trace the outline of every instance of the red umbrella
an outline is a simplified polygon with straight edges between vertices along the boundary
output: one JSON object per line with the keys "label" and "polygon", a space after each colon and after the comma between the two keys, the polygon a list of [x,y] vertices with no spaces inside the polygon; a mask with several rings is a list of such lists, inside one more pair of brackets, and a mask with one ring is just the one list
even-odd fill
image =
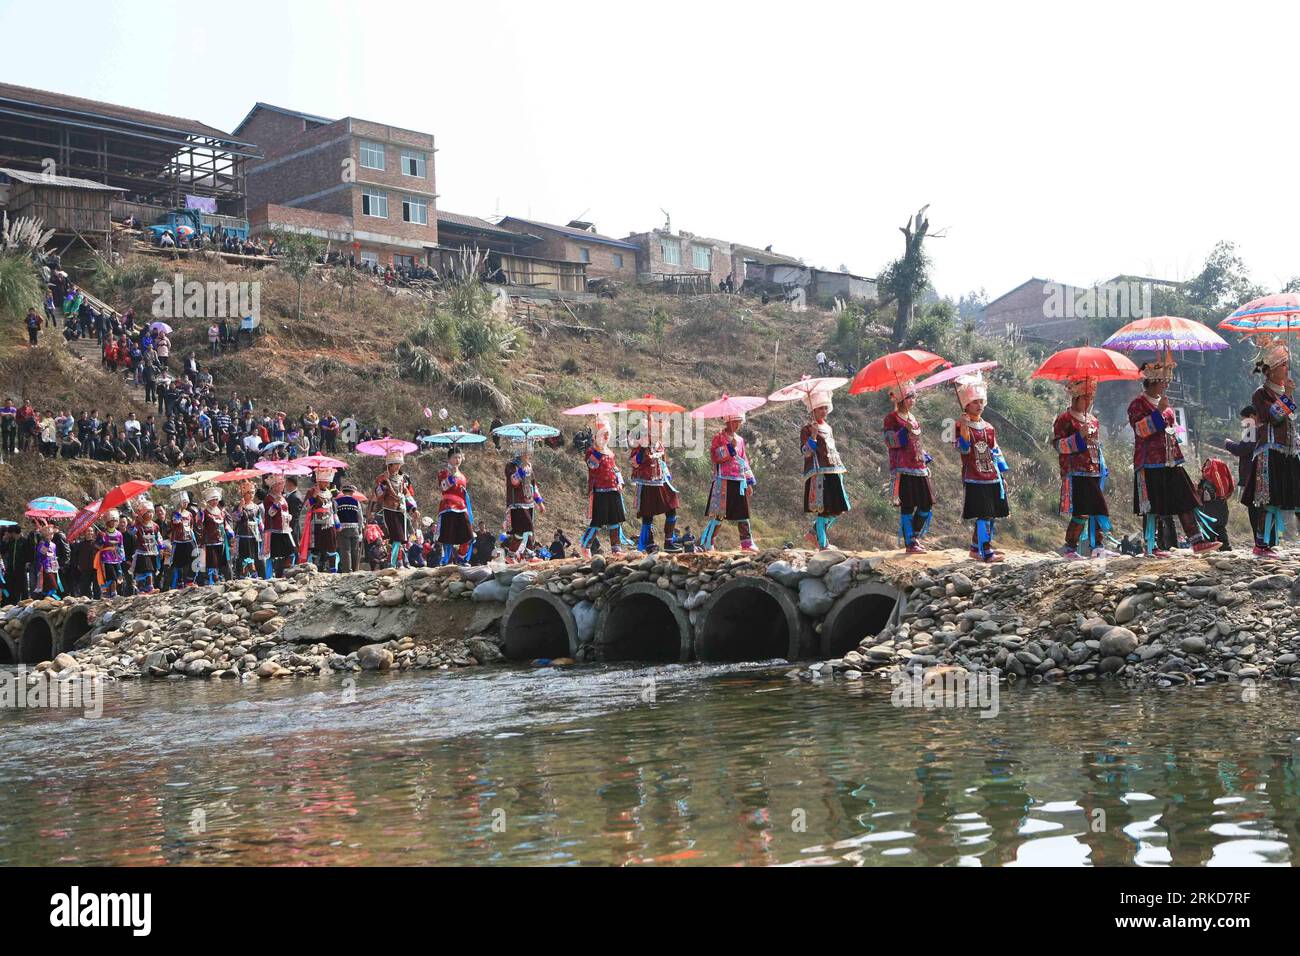
{"label": "red umbrella", "polygon": [[248,480],[258,480],[267,472],[253,468],[246,468],[244,469],[237,469],[223,473],[212,479],[213,483],[223,483]]}
{"label": "red umbrella", "polygon": [[110,509],[116,508],[150,489],[153,483],[147,480],[132,480],[117,486],[106,493],[100,502],[99,511],[106,512]]}
{"label": "red umbrella", "polygon": [[98,516],[101,508],[101,501],[94,501],[82,507],[75,515],[65,534],[68,541],[73,541],[90,528]]}
{"label": "red umbrella", "polygon": [[936,369],[950,364],[945,358],[926,351],[912,349],[887,354],[875,360],[860,370],[853,378],[850,384],[850,394],[858,394],[896,386],[915,379]]}
{"label": "red umbrella", "polygon": [[719,418],[725,420],[737,417],[742,417],[748,412],[765,404],[767,400],[763,397],[751,396],[730,396],[724,393],[719,399],[696,408],[690,412],[691,417],[702,418]]}
{"label": "red umbrella", "polygon": [[985,361],[947,368],[917,383],[916,387],[918,391],[951,381],[961,376],[998,367],[999,362],[993,361]]}
{"label": "red umbrella", "polygon": [[1097,347],[1079,347],[1062,350],[1052,355],[1035,371],[1031,377],[1060,381],[1067,381],[1086,378],[1098,381],[1131,380],[1141,378],[1141,371],[1128,357],[1109,349]]}
{"label": "red umbrella", "polygon": [[683,406],[658,398],[652,394],[646,394],[642,397],[621,403],[622,408],[629,411],[638,411],[648,413],[679,413],[686,410]]}

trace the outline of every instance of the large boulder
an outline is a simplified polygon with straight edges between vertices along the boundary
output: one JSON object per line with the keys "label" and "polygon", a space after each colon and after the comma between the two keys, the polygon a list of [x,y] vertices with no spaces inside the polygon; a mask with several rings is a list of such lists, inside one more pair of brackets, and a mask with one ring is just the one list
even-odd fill
{"label": "large boulder", "polygon": [[500,582],[499,577],[484,581],[475,587],[472,598],[476,602],[486,602],[491,601],[502,602],[506,601],[510,593],[508,584],[504,585]]}
{"label": "large boulder", "polygon": [[834,603],[834,599],[830,594],[822,580],[814,577],[808,577],[798,583],[799,599],[798,605],[801,612],[810,617],[820,617],[825,615]]}
{"label": "large boulder", "polygon": [[846,557],[843,553],[833,550],[825,550],[817,553],[807,560],[807,572],[810,577],[822,577],[834,566],[845,561]]}
{"label": "large boulder", "polygon": [[1135,634],[1130,630],[1121,626],[1115,626],[1106,631],[1100,640],[1100,653],[1103,658],[1111,656],[1126,657],[1136,649],[1139,643]]}
{"label": "large boulder", "polygon": [[392,652],[382,645],[378,644],[363,645],[357,652],[357,660],[363,670],[381,671],[387,670],[392,666],[394,658]]}
{"label": "large boulder", "polygon": [[808,576],[806,571],[794,568],[788,561],[778,560],[769,564],[766,570],[767,575],[786,587],[797,588],[800,582]]}

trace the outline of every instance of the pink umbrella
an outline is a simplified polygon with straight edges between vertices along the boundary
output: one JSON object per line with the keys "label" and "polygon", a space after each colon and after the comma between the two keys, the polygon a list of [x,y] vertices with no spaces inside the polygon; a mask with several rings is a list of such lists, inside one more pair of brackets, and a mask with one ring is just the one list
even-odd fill
{"label": "pink umbrella", "polygon": [[271,460],[254,462],[254,468],[259,471],[283,475],[293,475],[298,476],[310,474],[311,469],[301,465],[296,461],[284,460]]}
{"label": "pink umbrella", "polygon": [[613,403],[607,402],[595,397],[591,402],[564,410],[562,414],[574,416],[587,416],[607,414],[626,410],[626,406],[620,403]]}
{"label": "pink umbrella", "polygon": [[998,367],[998,361],[985,361],[947,368],[917,383],[916,387],[918,391],[951,381],[963,375],[970,374]]}
{"label": "pink umbrella", "polygon": [[76,513],[71,524],[65,534],[68,541],[75,540],[92,526],[97,518],[102,505],[102,499],[90,503],[84,506]]}
{"label": "pink umbrella", "polygon": [[725,420],[743,415],[767,403],[767,399],[755,396],[730,396],[724,393],[719,399],[701,406],[691,411],[689,416],[699,418],[719,418]]}
{"label": "pink umbrella", "polygon": [[342,469],[347,467],[346,462],[324,455],[317,454],[294,459],[294,462],[310,468],[314,470],[318,468],[333,469]]}
{"label": "pink umbrella", "polygon": [[411,454],[418,450],[418,446],[411,442],[393,438],[381,438],[363,442],[357,445],[356,450],[363,454],[379,457],[385,457],[392,452],[400,452],[404,454]]}

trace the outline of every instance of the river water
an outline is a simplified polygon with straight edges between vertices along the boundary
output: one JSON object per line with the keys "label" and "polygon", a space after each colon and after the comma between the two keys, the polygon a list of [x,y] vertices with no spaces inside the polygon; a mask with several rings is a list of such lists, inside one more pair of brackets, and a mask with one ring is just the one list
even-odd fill
{"label": "river water", "polygon": [[102,717],[65,710],[0,710],[0,864],[142,864],[1071,865],[1289,865],[1300,846],[1300,693],[1289,687],[1262,685],[1255,696],[1239,687],[1133,689],[1112,685],[1003,687],[994,718],[968,708],[895,707],[885,681],[810,683],[786,677],[789,666],[674,666],[650,668],[490,669],[235,684],[218,681],[124,682],[105,686]]}

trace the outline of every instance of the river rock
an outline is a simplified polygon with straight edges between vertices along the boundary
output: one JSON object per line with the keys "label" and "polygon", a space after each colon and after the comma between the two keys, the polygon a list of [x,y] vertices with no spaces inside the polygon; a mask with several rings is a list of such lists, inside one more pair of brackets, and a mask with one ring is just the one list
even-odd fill
{"label": "river rock", "polygon": [[573,606],[572,611],[576,627],[579,644],[589,644],[594,640],[599,613],[594,604],[584,600]]}
{"label": "river rock", "polygon": [[799,600],[798,605],[801,612],[810,617],[822,617],[830,610],[834,600],[823,583],[819,578],[810,577],[798,582]]}
{"label": "river rock", "polygon": [[1154,594],[1146,590],[1129,595],[1121,600],[1117,606],[1114,615],[1116,624],[1125,624],[1133,620],[1142,610],[1144,606],[1153,600]]}
{"label": "river rock", "polygon": [[788,561],[778,560],[769,564],[766,571],[767,575],[786,587],[797,588],[800,582],[808,576],[806,571],[794,568]]}
{"label": "river rock", "polygon": [[1138,645],[1138,639],[1132,631],[1123,627],[1117,626],[1109,629],[1100,640],[1100,652],[1103,657],[1113,656],[1124,657],[1133,652]]}
{"label": "river rock", "polygon": [[1186,653],[1199,655],[1205,653],[1207,646],[1207,642],[1203,637],[1195,636],[1190,636],[1183,639],[1180,644],[1181,650]]}
{"label": "river rock", "polygon": [[855,567],[855,561],[843,561],[832,566],[827,572],[823,580],[831,597],[838,597],[845,593],[853,584]]}
{"label": "river rock", "polygon": [[78,666],[78,662],[72,655],[65,653],[59,653],[53,660],[53,665],[56,670],[61,671]]}
{"label": "river rock", "polygon": [[387,670],[392,666],[394,659],[393,653],[381,644],[369,644],[357,649],[357,660],[363,670],[373,670],[380,671]]}
{"label": "river rock", "polygon": [[830,568],[846,560],[846,556],[841,552],[834,550],[825,550],[817,553],[810,558],[806,564],[807,574],[811,577],[823,577]]}
{"label": "river rock", "polygon": [[959,597],[965,597],[971,595],[974,591],[974,585],[970,578],[963,573],[957,572],[949,576],[948,581],[953,585],[954,593]]}

